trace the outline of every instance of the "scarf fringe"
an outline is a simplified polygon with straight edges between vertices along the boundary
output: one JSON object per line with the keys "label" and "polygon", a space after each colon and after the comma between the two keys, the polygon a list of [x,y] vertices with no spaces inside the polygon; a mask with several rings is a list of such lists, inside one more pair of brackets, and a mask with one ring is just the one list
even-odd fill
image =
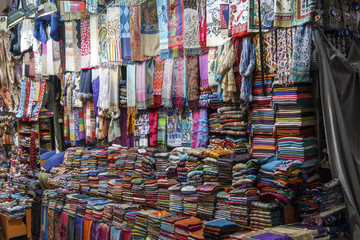
{"label": "scarf fringe", "polygon": [[127,114],[129,115],[133,114],[137,114],[138,110],[137,112],[137,107],[136,106],[134,107],[127,107]]}
{"label": "scarf fringe", "polygon": [[65,13],[65,15],[62,15],[61,18],[62,21],[66,21],[79,20],[88,18],[91,16],[86,12],[68,12],[70,13]]}
{"label": "scarf fringe", "polygon": [[185,55],[188,56],[198,56],[202,55],[202,52],[200,48],[192,48],[188,49],[185,49]]}

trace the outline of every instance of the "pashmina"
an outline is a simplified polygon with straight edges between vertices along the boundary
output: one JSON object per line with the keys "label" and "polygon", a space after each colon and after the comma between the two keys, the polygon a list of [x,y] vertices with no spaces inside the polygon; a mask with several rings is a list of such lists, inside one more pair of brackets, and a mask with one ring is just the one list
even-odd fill
{"label": "pashmina", "polygon": [[143,111],[138,117],[138,129],[140,138],[139,141],[139,146],[142,147],[148,147],[149,142],[148,141],[148,137],[150,129],[150,113],[147,111]]}
{"label": "pashmina", "polygon": [[136,91],[135,93],[136,87],[136,66],[134,65],[128,65],[127,68],[127,105],[128,115],[129,115],[136,112]]}
{"label": "pashmina", "polygon": [[94,110],[96,116],[98,113],[98,109],[97,104],[99,96],[99,68],[94,68],[96,69],[92,69],[92,89],[94,104]]}
{"label": "pashmina", "polygon": [[312,14],[315,9],[316,1],[314,0],[291,0],[291,14],[292,26],[300,26],[311,21],[312,19]]}
{"label": "pashmina", "polygon": [[155,66],[155,58],[153,58],[145,62],[146,82],[146,104],[148,108],[153,107],[154,105],[154,84]]}
{"label": "pashmina", "polygon": [[141,41],[142,55],[147,56],[154,57],[160,54],[159,30],[158,16],[156,4],[156,0],[146,0],[141,6]]}
{"label": "pashmina", "polygon": [[167,146],[172,147],[177,147],[181,146],[182,141],[181,140],[182,137],[181,132],[181,128],[182,124],[181,119],[181,112],[175,111],[171,113],[168,113],[167,120]]}
{"label": "pashmina", "polygon": [[181,119],[182,119],[181,134],[182,137],[181,138],[182,146],[185,147],[190,147],[191,145],[192,127],[193,124],[192,119],[192,110],[191,110],[188,108],[184,108]]}
{"label": "pashmina", "polygon": [[74,223],[75,227],[75,235],[76,239],[83,239],[83,231],[84,217],[76,216],[75,219]]}
{"label": "pashmina", "polygon": [[100,227],[99,239],[104,240],[109,240],[110,238],[110,226],[108,224],[102,223],[101,222]]}
{"label": "pashmina", "polygon": [[236,85],[237,92],[240,92],[241,86],[241,82],[242,78],[239,72],[239,68],[240,60],[242,49],[242,43],[241,39],[237,38],[233,38],[233,44],[234,48],[235,60],[233,67],[234,74]]}
{"label": "pashmina", "polygon": [[187,96],[189,108],[192,109],[196,108],[198,106],[199,98],[198,99],[199,93],[199,59],[196,55],[192,57],[188,56],[186,58],[186,71],[187,91]]}
{"label": "pashmina", "polygon": [[72,27],[73,33],[72,35],[73,39],[74,59],[75,67],[75,71],[78,72],[81,70],[81,25],[80,20],[75,20],[77,21],[73,21],[73,29]]}
{"label": "pashmina", "polygon": [[173,107],[172,106],[172,85],[173,73],[174,63],[174,59],[167,59],[165,60],[164,69],[163,82],[162,86],[161,101],[162,106],[169,108]]}
{"label": "pashmina", "polygon": [[74,22],[70,21],[66,21],[65,24],[65,43],[66,61],[65,59],[66,65],[66,71],[75,71],[75,60],[74,56],[73,39],[73,32]]}
{"label": "pashmina", "polygon": [[158,107],[162,106],[161,105],[161,98],[163,81],[164,69],[165,60],[161,60],[161,57],[159,56],[158,55],[155,59],[155,64],[154,83],[154,90],[153,88],[154,94],[154,105]]}
{"label": "pashmina", "polygon": [[88,101],[86,105],[86,117],[85,121],[86,131],[86,143],[88,144],[94,140],[96,139],[96,134],[95,136],[96,130],[96,117],[94,109],[94,101]]}
{"label": "pashmina", "polygon": [[277,61],[276,42],[276,32],[274,31],[270,31],[264,34],[265,61],[266,65],[266,70],[267,74],[273,74],[277,72]]}
{"label": "pashmina", "polygon": [[207,49],[206,45],[207,45],[206,39],[207,35],[207,31],[206,14],[206,6],[207,0],[198,0],[198,17],[200,22],[199,25],[199,42],[201,49],[201,51],[206,51]]}
{"label": "pashmina", "polygon": [[120,9],[119,5],[108,7],[107,10],[107,58],[108,62],[120,62],[121,60],[120,31]]}
{"label": "pashmina", "polygon": [[82,19],[80,20],[81,24],[81,68],[88,68],[90,65],[91,54],[90,35],[90,19],[88,18],[84,19]]}
{"label": "pashmina", "polygon": [[[195,4],[194,8],[186,8],[185,6],[184,15],[184,44],[185,52],[186,56],[191,56],[200,55],[201,51],[200,45],[199,42],[199,21],[197,9]],[[184,3],[191,2],[191,0],[185,0]]]}
{"label": "pashmina", "polygon": [[292,22],[291,19],[291,0],[275,0],[274,19],[274,26],[279,27],[291,27]]}
{"label": "pashmina", "polygon": [[175,89],[175,103],[176,107],[182,108],[183,107],[185,103],[184,94],[184,58],[179,57],[177,61],[177,67]]}
{"label": "pashmina", "polygon": [[127,129],[127,109],[125,108],[121,108],[120,111],[120,117],[119,119],[121,131],[121,145],[124,146],[129,146],[128,140]]}
{"label": "pashmina", "polygon": [[109,89],[109,69],[107,68],[100,68],[100,71],[99,76],[100,74],[99,83],[99,95],[97,105],[97,107],[102,109],[103,110],[108,110],[110,106]]}
{"label": "pashmina", "polygon": [[91,15],[90,18],[90,47],[91,57],[90,62],[90,66],[95,67],[97,67],[99,64],[99,40],[98,36],[99,32],[98,25],[98,15]]}
{"label": "pashmina", "polygon": [[252,82],[253,72],[255,68],[255,60],[256,62],[255,49],[254,43],[251,38],[252,37],[244,37],[243,40],[242,45],[243,49],[242,49],[240,65],[239,67],[240,71],[239,71],[242,76],[242,81],[240,97],[243,101],[247,104],[252,101]]}
{"label": "pashmina", "polygon": [[[260,48],[260,34],[257,33],[252,35],[253,36],[253,40],[255,45],[256,61],[256,65],[255,72],[256,70],[257,74],[261,74],[261,63],[262,61],[265,65],[265,56],[266,58],[265,49],[264,43],[263,46],[263,59],[261,59]],[[264,70],[265,71],[266,71],[265,67]]]}
{"label": "pashmina", "polygon": [[184,21],[184,9],[183,0],[168,0],[168,7],[169,5],[168,12],[168,29],[169,33],[168,38],[168,42],[169,52],[170,50],[172,58],[176,58],[179,56],[183,56],[183,52],[184,40],[183,32],[184,26],[183,27]]}
{"label": "pashmina", "polygon": [[311,54],[311,46],[312,40],[311,36],[312,32],[311,24],[309,24],[305,26],[300,26],[296,27],[295,34],[293,38],[293,51],[291,63],[290,74],[290,81],[293,82],[299,81],[300,82],[304,82],[309,81],[310,70]]}
{"label": "pashmina", "polygon": [[121,80],[121,66],[117,66],[113,68],[111,68],[109,69],[110,77],[109,82],[110,106],[109,110],[115,113],[115,114],[118,113],[119,109],[119,84]]}
{"label": "pashmina", "polygon": [[141,41],[141,6],[137,5],[138,6],[130,6],[130,29],[131,49],[131,57],[133,61],[142,61],[144,60],[144,56],[142,52]]}
{"label": "pashmina", "polygon": [[166,146],[167,137],[166,132],[167,116],[165,112],[161,111],[159,111],[158,120],[158,127],[157,131],[158,135],[158,140],[157,138],[158,145],[162,146]]}
{"label": "pashmina", "polygon": [[247,30],[248,26],[249,16],[249,0],[233,0],[231,4],[231,34],[233,38],[237,38],[245,36],[250,34]]}
{"label": "pashmina", "polygon": [[110,240],[121,240],[121,234],[122,230],[120,229],[118,229],[113,226],[111,226],[110,236]]}
{"label": "pashmina", "polygon": [[207,0],[207,10],[206,14],[207,30],[207,39],[206,39],[208,47],[213,47],[222,45],[228,40],[229,34],[229,26],[230,14],[228,0],[222,1],[224,0]]}
{"label": "pashmina", "polygon": [[292,33],[293,29],[291,28],[281,28],[277,29],[277,69],[278,75],[277,73],[277,78],[283,86],[284,85],[288,85],[289,83],[290,72],[292,55],[292,45],[293,47],[292,38]]}
{"label": "pashmina", "polygon": [[208,53],[200,56],[199,57],[199,61],[200,77],[200,81],[202,88],[207,89],[209,87],[208,78]]}
{"label": "pashmina", "polygon": [[149,146],[152,147],[156,147],[157,143],[157,138],[158,120],[158,108],[152,108],[150,112],[150,122],[149,139]]}
{"label": "pashmina", "polygon": [[[274,28],[274,1],[276,0],[262,0],[260,1],[261,7],[261,17],[262,31],[265,32]],[[248,28],[248,32],[258,32],[259,30],[258,4],[258,0],[249,0],[249,15]]]}
{"label": "pashmina", "polygon": [[170,52],[168,46],[168,16],[167,12],[168,6],[168,0],[156,0],[157,6],[157,10],[159,25],[158,24],[159,30],[159,35],[160,53],[161,59],[166,59],[170,57]]}
{"label": "pashmina", "polygon": [[106,63],[107,61],[107,14],[105,13],[99,13],[98,18],[98,30],[99,48],[99,53],[100,57],[99,62],[102,63]]}
{"label": "pashmina", "polygon": [[122,4],[120,6],[120,34],[121,40],[120,38],[121,48],[121,56],[123,60],[131,60],[131,50],[130,31],[130,11],[129,7]]}
{"label": "pashmina", "polygon": [[86,8],[88,12],[89,10],[89,12],[94,14],[97,13],[98,5],[98,0],[86,0]]}
{"label": "pashmina", "polygon": [[145,77],[146,79],[145,72],[145,62],[141,62],[143,63],[137,63],[136,66],[136,87],[137,105],[137,109],[140,110],[144,110],[147,108],[146,103],[146,84]]}
{"label": "pashmina", "polygon": [[217,85],[217,81],[216,83],[215,78],[214,72],[215,64],[217,58],[218,52],[217,48],[212,48],[209,50],[208,61],[208,82],[210,87]]}

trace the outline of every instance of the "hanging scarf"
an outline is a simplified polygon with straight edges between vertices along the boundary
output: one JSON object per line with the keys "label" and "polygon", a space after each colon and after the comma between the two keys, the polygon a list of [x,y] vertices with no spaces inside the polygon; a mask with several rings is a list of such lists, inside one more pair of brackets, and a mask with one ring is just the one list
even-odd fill
{"label": "hanging scarf", "polygon": [[249,0],[233,0],[231,4],[231,34],[233,38],[237,38],[245,36],[250,34],[247,30],[249,18]]}
{"label": "hanging scarf", "polygon": [[160,54],[159,29],[158,16],[156,4],[156,0],[146,0],[141,6],[141,46],[143,55],[146,56],[154,57]]}
{"label": "hanging scarf", "polygon": [[277,29],[277,69],[278,75],[277,77],[282,85],[288,85],[289,83],[290,72],[292,53],[292,45],[293,47],[292,38],[292,28],[281,28]]}
{"label": "hanging scarf", "polygon": [[80,89],[79,96],[80,100],[84,102],[89,101],[93,99],[93,96],[91,92],[91,86],[92,76],[91,77],[92,72],[91,69],[87,69],[86,71],[85,69],[81,71],[80,80]]}
{"label": "hanging scarf", "polygon": [[[265,65],[265,56],[266,58],[265,49],[265,44],[263,44],[263,59],[261,59],[260,48],[260,35],[256,33],[257,34],[253,34],[253,39],[255,46],[256,61],[256,65],[255,72],[256,70],[257,74],[261,74],[261,60]],[[266,71],[266,69],[263,70]],[[266,73],[267,72],[263,73],[266,74]]]}
{"label": "hanging scarf", "polygon": [[120,38],[121,44],[121,55],[123,60],[131,60],[131,50],[130,31],[130,11],[129,7],[122,4],[120,6],[120,32],[121,40]]}
{"label": "hanging scarf", "polygon": [[185,103],[184,94],[184,58],[179,57],[178,61],[177,62],[177,74],[175,86],[175,101],[176,107],[182,108],[183,107]]}
{"label": "hanging scarf", "polygon": [[293,41],[293,51],[291,64],[290,75],[290,82],[304,82],[309,81],[311,56],[311,47],[312,39],[311,35],[312,33],[311,24],[307,24],[309,25],[296,27],[295,34]]}
{"label": "hanging scarf", "polygon": [[83,107],[83,102],[81,100],[80,88],[81,86],[81,77],[80,72],[77,72],[73,74],[73,82],[75,86],[75,87],[72,92],[72,102],[74,107],[79,107],[79,108]]}
{"label": "hanging scarf", "polygon": [[206,15],[207,19],[206,18],[207,26],[207,39],[206,39],[208,47],[213,47],[222,45],[228,40],[229,34],[229,18],[230,14],[228,1],[214,0],[207,0],[207,11]]}
{"label": "hanging scarf", "polygon": [[265,59],[266,67],[267,74],[273,74],[277,72],[277,61],[276,42],[276,31],[270,31],[266,33],[265,32],[264,37]]}
{"label": "hanging scarf", "polygon": [[54,75],[58,75],[58,74],[62,73],[61,58],[61,54],[60,43],[53,40],[52,41],[52,47],[53,57],[52,61],[53,63],[53,67]]}
{"label": "hanging scarf", "polygon": [[166,59],[170,57],[170,52],[168,46],[168,17],[167,13],[168,5],[168,0],[156,0],[157,5],[157,9],[159,25],[159,33],[160,53],[161,59]]}
{"label": "hanging scarf", "polygon": [[72,37],[73,35],[73,41],[74,57],[75,67],[75,71],[78,72],[81,70],[81,25],[80,20],[75,20],[77,21],[73,21],[73,29],[72,27],[73,32]]}
{"label": "hanging scarf", "polygon": [[74,111],[75,111],[74,109],[70,109],[69,120],[69,127],[70,137],[70,141],[72,146],[75,146],[75,139],[76,141],[75,132],[75,124]]}
{"label": "hanging scarf", "polygon": [[127,109],[125,108],[121,108],[120,111],[120,117],[119,122],[120,120],[121,136],[121,145],[124,146],[129,146],[128,140],[127,127]]}
{"label": "hanging scarf", "polygon": [[[128,65],[127,68],[127,103],[128,115],[136,112],[136,70],[136,66],[134,65]],[[128,125],[129,127],[129,122]]]}
{"label": "hanging scarf", "polygon": [[98,18],[98,33],[99,45],[100,63],[106,63],[107,61],[107,14],[105,13],[99,13]]}
{"label": "hanging scarf", "polygon": [[174,59],[167,59],[165,60],[164,69],[163,82],[162,86],[161,101],[162,106],[169,108],[173,107],[172,106],[172,100],[171,96],[172,92],[172,83],[174,63]]}
{"label": "hanging scarf", "polygon": [[[20,88],[21,89],[20,96],[20,101],[18,111],[15,118],[22,119],[23,114],[25,106],[26,97],[28,81],[24,79],[22,81],[21,79]],[[5,99],[4,96],[3,98]]]}
{"label": "hanging scarf", "polygon": [[240,98],[247,104],[252,101],[252,82],[253,72],[255,68],[256,57],[255,54],[255,48],[254,43],[251,38],[252,37],[245,37],[244,39],[243,37],[242,47],[243,47],[241,55],[240,66],[239,65],[240,71],[241,76],[242,74],[242,81]]}
{"label": "hanging scarf", "polygon": [[12,109],[12,104],[11,95],[7,88],[4,86],[3,85],[0,89],[0,94],[4,101],[6,106],[7,106],[8,109]]}
{"label": "hanging scarf", "polygon": [[37,121],[42,105],[43,100],[46,87],[46,80],[37,81],[37,83],[36,89],[37,89],[36,95],[36,99],[33,103],[33,107],[31,115],[30,120],[35,121]]}
{"label": "hanging scarf", "polygon": [[146,105],[146,92],[145,69],[145,62],[141,62],[143,63],[137,63],[136,66],[136,87],[137,105],[137,109],[140,110],[144,110],[147,108]]}
{"label": "hanging scarf", "polygon": [[184,41],[183,32],[184,14],[183,16],[184,9],[183,0],[168,0],[168,22],[169,20],[168,27],[169,34],[168,37],[168,47],[172,57],[176,58],[179,56],[183,56],[183,51]]}
{"label": "hanging scarf", "polygon": [[99,75],[99,68],[94,68],[96,69],[92,69],[92,89],[94,104],[94,109],[95,115],[98,115],[98,109],[97,105],[99,97],[99,80],[100,82]]}
{"label": "hanging scarf", "polygon": [[66,71],[75,71],[75,62],[73,44],[73,22],[69,21],[65,22],[65,43],[66,61],[65,59],[66,65]]}
{"label": "hanging scarf", "polygon": [[192,109],[196,108],[198,106],[199,98],[199,63],[198,58],[199,57],[196,56],[192,57],[186,57],[186,71],[187,91],[187,96],[189,108]]}
{"label": "hanging scarf", "polygon": [[98,15],[91,15],[90,18],[90,27],[91,25],[90,32],[90,51],[91,53],[90,66],[95,67],[97,67],[99,64],[99,40],[98,36],[99,32],[98,25]]}
{"label": "hanging scarf", "polygon": [[181,132],[181,124],[182,126],[181,117],[181,112],[175,111],[174,112],[168,113],[167,120],[167,146],[172,147],[180,147],[182,142],[181,141],[182,137]]}
{"label": "hanging scarf", "polygon": [[192,110],[191,110],[188,108],[184,108],[181,119],[182,119],[181,134],[182,137],[181,138],[182,146],[185,147],[191,147],[192,126],[193,125],[192,118]]}
{"label": "hanging scarf", "polygon": [[144,60],[144,56],[142,52],[141,45],[141,8],[138,4],[137,6],[130,6],[130,29],[131,49],[131,57],[133,61],[142,61]]}
{"label": "hanging scarf", "polygon": [[122,78],[121,77],[121,67],[119,66],[115,66],[117,67],[111,68],[109,70],[110,74],[109,85],[109,91],[110,97],[109,95],[110,101],[110,106],[109,110],[115,114],[119,114],[119,84]]}
{"label": "hanging scarf", "polygon": [[[59,42],[61,63],[61,71],[64,72],[66,71],[66,57],[65,40],[66,42],[65,35],[65,22],[60,22],[60,40]],[[36,53],[36,48],[34,48],[34,49]],[[35,63],[36,61],[36,56],[35,58]]]}
{"label": "hanging scarf", "polygon": [[146,68],[145,66],[146,76],[146,102],[147,108],[150,108],[154,106],[154,84],[155,66],[155,58],[152,58],[152,59],[145,62]]}
{"label": "hanging scarf", "polygon": [[117,4],[116,6],[112,6],[107,8],[107,58],[108,62],[120,62],[121,60],[120,31],[120,8]]}
{"label": "hanging scarf", "polygon": [[83,108],[75,108],[74,111],[74,115],[75,133],[75,138],[76,146],[79,147],[83,145],[83,142],[85,138],[85,132],[84,121]]}
{"label": "hanging scarf", "polygon": [[30,166],[35,167],[37,166],[37,160],[38,158],[36,152],[36,141],[37,133],[35,132],[31,132],[30,137],[30,147],[29,158],[29,162]]}
{"label": "hanging scarf", "polygon": [[203,89],[207,89],[209,87],[208,78],[208,54],[204,54],[204,55],[199,56],[199,63],[200,75],[200,79],[201,85]]}
{"label": "hanging scarf", "polygon": [[316,2],[317,1],[311,0],[291,0],[291,14],[292,26],[300,26],[312,21],[312,14],[315,8]]}
{"label": "hanging scarf", "polygon": [[[274,25],[274,0],[262,0],[260,1],[261,7],[261,15],[262,31],[264,32],[275,28]],[[258,32],[259,30],[258,4],[258,0],[249,0],[249,11],[248,32]]]}
{"label": "hanging scarf", "polygon": [[100,68],[99,89],[99,96],[97,104],[97,107],[102,109],[103,110],[108,110],[110,106],[109,89],[109,69],[107,68]]}
{"label": "hanging scarf", "polygon": [[88,12],[89,10],[89,12],[94,14],[97,13],[98,5],[98,0],[86,0],[86,8]]}
{"label": "hanging scarf", "polygon": [[23,118],[23,121],[28,120],[31,116],[33,103],[36,89],[36,82],[31,80],[30,90],[28,102],[27,107],[27,109],[24,109],[25,111]]}
{"label": "hanging scarf", "polygon": [[198,141],[199,133],[200,109],[198,108],[194,110],[193,111],[193,123],[192,127],[191,144],[191,148],[197,148],[199,144]]}
{"label": "hanging scarf", "polygon": [[162,111],[159,111],[158,120],[158,130],[157,128],[158,137],[157,139],[158,145],[162,146],[166,146],[167,137],[166,133],[167,117],[166,113]]}
{"label": "hanging scarf", "polygon": [[145,111],[138,115],[138,128],[140,140],[139,146],[142,147],[148,147],[149,145],[148,138],[150,127],[150,115],[148,111]]}
{"label": "hanging scarf", "polygon": [[150,122],[149,139],[149,146],[152,147],[156,147],[157,143],[157,138],[158,120],[158,108],[152,108],[150,112]]}
{"label": "hanging scarf", "polygon": [[131,114],[127,114],[127,132],[130,145],[129,147],[133,147],[134,145],[134,141],[135,127],[135,113],[129,113]]}
{"label": "hanging scarf", "polygon": [[90,35],[90,19],[88,18],[84,19],[81,19],[81,68],[86,68],[90,66],[91,54]]}
{"label": "hanging scarf", "polygon": [[242,49],[242,43],[241,39],[237,38],[233,38],[233,42],[235,57],[235,62],[233,66],[234,75],[235,79],[237,92],[240,92],[241,87],[241,83],[242,79],[241,75],[239,72],[239,68],[240,60]]}
{"label": "hanging scarf", "polygon": [[275,0],[274,19],[274,26],[279,27],[291,27],[291,2],[293,1],[289,0]]}
{"label": "hanging scarf", "polygon": [[162,88],[163,84],[164,68],[165,60],[161,60],[161,57],[159,56],[158,55],[155,59],[155,67],[154,86],[154,105],[158,107],[162,106],[161,105],[161,100]]}
{"label": "hanging scarf", "polygon": [[[54,69],[53,46],[54,41],[50,38],[48,38],[48,40],[46,44],[47,52],[47,60],[46,58],[47,66],[47,72],[45,72],[49,75],[53,75],[55,74]],[[50,31],[50,27],[47,28],[47,33],[51,32]]]}
{"label": "hanging scarf", "polygon": [[86,125],[85,123],[86,129],[86,143],[88,144],[93,143],[96,139],[96,118],[94,106],[94,101],[88,101],[86,107]]}
{"label": "hanging scarf", "polygon": [[178,58],[175,58],[174,61],[172,77],[171,94],[171,99],[172,105],[174,105],[176,104],[175,100],[176,94],[176,82],[179,75],[178,74]]}
{"label": "hanging scarf", "polygon": [[199,42],[201,49],[201,51],[206,51],[207,49],[206,44],[207,46],[207,38],[206,40],[207,34],[207,28],[206,6],[207,0],[198,0],[198,15],[200,23],[199,26]]}
{"label": "hanging scarf", "polygon": [[216,47],[209,49],[208,62],[208,82],[211,88],[212,87],[218,84],[217,83],[215,80],[215,76],[214,73],[216,58],[217,60],[218,51]]}
{"label": "hanging scarf", "polygon": [[185,7],[184,14],[184,42],[185,54],[188,56],[200,55],[201,51],[199,40],[199,18],[197,10],[196,0],[195,1],[191,0],[184,0],[184,9]]}

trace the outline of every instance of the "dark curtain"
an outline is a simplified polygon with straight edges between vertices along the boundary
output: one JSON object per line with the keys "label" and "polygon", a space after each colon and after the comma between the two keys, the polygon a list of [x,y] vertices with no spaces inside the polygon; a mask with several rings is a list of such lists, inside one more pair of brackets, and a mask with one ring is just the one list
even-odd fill
{"label": "dark curtain", "polygon": [[349,220],[352,230],[352,239],[360,239],[360,153],[360,79],[359,75],[360,71],[360,46],[358,40],[353,40],[349,55],[347,59],[329,43],[325,36],[319,28],[315,28],[313,32],[313,40],[317,54],[317,59],[319,66],[319,78],[320,90],[323,112],[327,146],[332,171],[334,176],[339,178],[342,185],[346,201]]}

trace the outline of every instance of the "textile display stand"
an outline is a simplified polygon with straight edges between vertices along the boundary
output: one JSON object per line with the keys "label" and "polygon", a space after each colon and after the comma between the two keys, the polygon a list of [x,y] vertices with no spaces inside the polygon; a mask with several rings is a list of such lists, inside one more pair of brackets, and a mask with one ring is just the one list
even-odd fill
{"label": "textile display stand", "polygon": [[31,209],[28,210],[26,210],[25,221],[25,223],[23,219],[19,219],[11,221],[10,222],[7,218],[5,214],[0,214],[0,221],[3,234],[4,240],[8,240],[15,237],[18,237],[26,235],[27,239],[32,239],[31,230]]}

